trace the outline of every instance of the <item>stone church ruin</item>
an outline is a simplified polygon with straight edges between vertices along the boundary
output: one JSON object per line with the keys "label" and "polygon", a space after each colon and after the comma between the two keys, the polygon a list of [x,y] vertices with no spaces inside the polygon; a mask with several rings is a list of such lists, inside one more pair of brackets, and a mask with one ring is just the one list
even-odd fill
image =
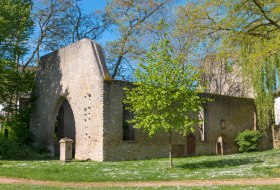
{"label": "stone church ruin", "polygon": [[[59,139],[66,137],[71,138],[73,142],[73,155],[75,159],[84,160],[88,159],[99,161],[132,160],[168,157],[168,135],[163,133],[157,134],[151,138],[141,130],[135,129],[125,121],[133,116],[126,110],[123,103],[124,93],[123,88],[133,84],[115,80],[107,80],[108,72],[100,45],[85,39],[42,57],[36,80],[36,87],[33,93],[37,98],[36,109],[31,118],[31,131],[34,137],[33,142],[35,146],[48,149],[53,156],[59,155]],[[208,154],[225,154],[238,152],[238,148],[234,140],[238,133],[247,129],[253,129],[256,125],[254,113],[255,109],[254,100],[249,98],[243,98],[211,94],[202,94],[214,100],[206,103],[200,114],[203,121],[201,125],[197,126],[195,134],[190,134],[185,137],[174,133],[172,143],[174,156],[180,156]],[[262,149],[271,148],[270,135],[262,141]]]}

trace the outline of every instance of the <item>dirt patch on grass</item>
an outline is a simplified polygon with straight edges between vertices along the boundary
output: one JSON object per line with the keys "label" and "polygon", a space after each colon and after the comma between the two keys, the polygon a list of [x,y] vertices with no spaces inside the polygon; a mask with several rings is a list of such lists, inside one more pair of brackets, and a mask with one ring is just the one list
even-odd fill
{"label": "dirt patch on grass", "polygon": [[276,168],[272,169],[273,172],[276,173],[280,173],[280,168]]}
{"label": "dirt patch on grass", "polygon": [[34,185],[51,186],[58,187],[148,187],[171,186],[198,186],[221,185],[280,185],[280,178],[268,178],[248,179],[243,179],[221,180],[193,180],[171,181],[147,181],[139,182],[141,181],[129,182],[67,182],[49,181],[45,181],[28,179],[16,178],[0,177],[0,184],[11,184]]}

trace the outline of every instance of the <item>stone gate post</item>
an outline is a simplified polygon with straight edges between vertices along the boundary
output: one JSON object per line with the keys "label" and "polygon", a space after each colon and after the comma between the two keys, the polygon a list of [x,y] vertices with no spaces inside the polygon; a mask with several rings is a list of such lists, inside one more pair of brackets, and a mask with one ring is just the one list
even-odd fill
{"label": "stone gate post", "polygon": [[72,160],[72,146],[73,140],[67,137],[63,138],[59,141],[60,145],[60,161],[64,162]]}

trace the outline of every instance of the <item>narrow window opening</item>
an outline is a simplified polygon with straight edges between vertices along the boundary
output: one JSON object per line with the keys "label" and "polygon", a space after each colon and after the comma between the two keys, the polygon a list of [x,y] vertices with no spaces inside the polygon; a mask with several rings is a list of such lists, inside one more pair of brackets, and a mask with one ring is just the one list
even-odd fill
{"label": "narrow window opening", "polygon": [[207,139],[207,130],[208,126],[207,122],[208,118],[208,110],[206,106],[204,106],[201,110],[198,115],[199,119],[202,122],[199,124],[200,140],[202,141],[206,141]]}
{"label": "narrow window opening", "polygon": [[126,110],[126,107],[124,103],[123,105],[123,140],[126,141],[135,141],[135,130],[132,123],[127,122],[133,118],[133,113],[128,110]]}

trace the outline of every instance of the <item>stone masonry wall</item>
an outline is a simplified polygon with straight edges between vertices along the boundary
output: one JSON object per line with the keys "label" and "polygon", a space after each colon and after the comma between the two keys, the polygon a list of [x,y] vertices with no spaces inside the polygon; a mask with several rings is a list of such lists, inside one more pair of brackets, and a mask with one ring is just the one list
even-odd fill
{"label": "stone masonry wall", "polygon": [[[213,100],[205,105],[208,113],[208,116],[205,121],[207,127],[206,130],[206,141],[200,141],[198,137],[196,140],[196,154],[202,155],[205,154],[216,154],[216,143],[219,136],[222,136],[224,141],[226,145],[224,154],[233,153],[238,152],[238,147],[234,140],[239,132],[241,132],[247,129],[253,129],[254,125],[254,112],[255,108],[253,99],[240,98],[227,96],[218,95],[210,94],[203,95]],[[224,126],[221,126],[221,121],[224,121]],[[196,135],[199,136],[197,131]]]}
{"label": "stone masonry wall", "polygon": [[[168,137],[166,133],[158,134],[151,138],[145,133],[142,130],[138,129],[135,130],[135,141],[123,141],[123,104],[124,92],[123,87],[127,86],[131,86],[131,84],[118,81],[106,82],[104,88],[105,92],[104,109],[104,161],[123,160],[128,160],[147,159],[163,157],[168,157]],[[179,138],[175,136],[174,143],[175,143],[184,139],[183,137]]]}
{"label": "stone masonry wall", "polygon": [[[104,84],[105,95],[104,106],[104,161],[121,160],[148,159],[153,158],[168,157],[168,138],[167,134],[158,134],[151,138],[141,130],[137,129],[135,132],[135,141],[123,141],[123,104],[124,92],[123,87],[128,86],[133,86],[129,83],[125,83],[121,81],[113,81]],[[223,136],[223,140],[225,141],[225,154],[234,153],[238,152],[238,147],[234,140],[239,132],[254,128],[254,114],[255,108],[253,99],[241,98],[210,94],[203,94],[203,96],[213,99],[205,105],[208,111],[206,119],[206,140],[202,141],[199,134],[198,126],[196,126],[195,139],[195,155],[199,155],[216,154],[216,143],[219,136]],[[173,138],[172,142],[176,156],[176,148],[179,144],[184,150],[183,156],[187,156],[187,138],[177,134],[173,134]],[[261,148],[265,149],[269,148],[270,140],[269,138],[265,138],[262,142],[266,145]],[[224,121],[224,126],[221,128],[221,121]]]}
{"label": "stone masonry wall", "polygon": [[57,113],[63,101],[67,99],[72,109],[75,121],[76,135],[76,148],[75,159],[90,159],[98,161],[103,161],[103,85],[103,80],[107,72],[104,59],[100,47],[96,44],[89,40],[84,39],[76,43],[70,45],[57,51],[42,57],[39,70],[37,74],[36,87],[33,95],[37,96],[36,111],[33,113],[31,121],[31,131],[34,137],[34,145],[47,148],[52,155],[54,152],[54,127]]}
{"label": "stone masonry wall", "polygon": [[[106,81],[108,74],[104,58],[100,46],[87,39],[85,39],[42,57],[36,80],[36,87],[32,94],[37,97],[36,108],[31,118],[31,130],[34,138],[32,143],[36,146],[46,148],[54,155],[54,131],[57,114],[64,100],[67,99],[73,112],[74,120],[65,121],[65,124],[75,124],[75,158],[80,160],[91,159],[97,161],[106,161],[129,160],[159,158],[168,156],[168,135],[164,132],[151,137],[139,129],[135,129],[135,140],[123,140],[123,111],[124,87],[132,87],[131,83],[119,81]],[[175,156],[210,154],[216,154],[216,143],[219,136],[223,136],[225,143],[225,153],[233,153],[239,150],[234,140],[238,132],[254,128],[254,113],[255,109],[253,99],[249,99],[209,94],[201,95],[213,99],[204,106],[207,111],[207,117],[205,117],[206,139],[201,140],[199,126],[195,126],[196,130],[194,136],[183,137],[175,132],[172,136],[172,143]],[[267,137],[263,138],[261,149],[265,149],[270,148],[271,142],[271,136],[268,132]],[[66,130],[64,134],[68,134]]]}

